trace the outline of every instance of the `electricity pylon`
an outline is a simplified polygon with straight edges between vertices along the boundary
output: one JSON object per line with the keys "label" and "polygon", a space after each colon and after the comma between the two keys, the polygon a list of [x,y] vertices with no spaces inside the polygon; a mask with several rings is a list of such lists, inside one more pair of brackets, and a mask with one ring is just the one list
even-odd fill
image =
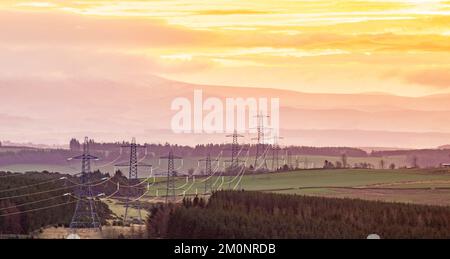
{"label": "electricity pylon", "polygon": [[292,153],[289,147],[287,147],[286,150],[286,158],[285,162],[286,162],[285,164],[287,165],[288,169],[292,169]]}
{"label": "electricity pylon", "polygon": [[231,151],[231,161],[228,162],[231,162],[231,167],[237,167],[239,164],[239,154],[240,150],[239,148],[240,146],[238,142],[238,138],[243,137],[245,136],[238,134],[236,129],[235,129],[232,135],[226,135],[226,137],[230,137],[232,138]]}
{"label": "electricity pylon", "polygon": [[[129,171],[128,184],[130,186],[134,183],[138,182],[139,177],[138,174],[138,167],[151,167],[152,165],[138,163],[137,156],[137,148],[146,148],[145,144],[144,146],[136,144],[136,139],[132,137],[132,141],[130,144],[120,146],[123,148],[130,148],[130,156],[128,164],[118,164],[114,166],[119,167],[129,167]],[[126,223],[128,219],[128,214],[131,201],[130,200],[130,193],[133,191],[128,188],[126,201],[125,206],[125,213],[124,217],[123,222]],[[141,209],[141,204],[139,200],[137,200],[139,223],[141,224],[143,223]]]}
{"label": "electricity pylon", "polygon": [[279,168],[279,152],[281,149],[278,142],[279,139],[282,139],[282,137],[274,136],[274,140],[272,146],[272,171],[277,171]]}
{"label": "electricity pylon", "polygon": [[90,155],[89,148],[89,140],[86,136],[83,146],[83,154],[69,159],[70,160],[76,159],[81,161],[82,164],[81,169],[81,182],[77,191],[76,192],[77,204],[70,225],[71,231],[75,233],[75,229],[80,228],[95,228],[100,229],[101,225],[96,209],[95,202],[94,198],[89,180],[91,173],[91,167],[90,160],[98,160],[98,158],[94,156]]}
{"label": "electricity pylon", "polygon": [[257,120],[257,137],[252,139],[257,140],[256,149],[254,168],[255,172],[258,168],[259,170],[259,165],[262,165],[262,169],[267,171],[268,167],[267,169],[266,152],[264,151],[265,141],[265,133],[266,129],[264,125],[264,118],[268,118],[271,117],[267,115],[263,115],[261,112],[256,116]]}
{"label": "electricity pylon", "polygon": [[228,181],[229,185],[229,189],[231,186],[231,182],[233,178],[233,175],[238,173],[241,168],[242,170],[242,163],[246,161],[239,160],[239,152],[243,150],[244,150],[244,148],[240,149],[240,144],[239,146],[238,138],[243,137],[245,136],[238,134],[236,128],[233,133],[234,134],[228,135],[226,135],[226,137],[230,137],[232,138],[231,151],[231,160],[227,160],[224,162],[229,162],[230,164],[229,168],[230,174]]}
{"label": "electricity pylon", "polygon": [[181,159],[183,158],[174,155],[172,149],[167,156],[163,156],[159,158],[162,159],[167,159],[168,161],[167,179],[166,192],[166,196],[165,203],[167,204],[169,200],[169,190],[171,193],[171,201],[175,202],[176,198],[175,187],[175,178],[177,173],[176,172],[174,167],[174,163],[175,159]]}
{"label": "electricity pylon", "polygon": [[212,162],[219,162],[219,160],[217,159],[212,159],[210,153],[208,153],[206,157],[197,161],[201,162],[205,162],[205,174],[206,178],[204,182],[205,183],[204,188],[204,193],[206,194],[208,190],[212,191],[211,184],[211,178],[213,174],[212,169]]}

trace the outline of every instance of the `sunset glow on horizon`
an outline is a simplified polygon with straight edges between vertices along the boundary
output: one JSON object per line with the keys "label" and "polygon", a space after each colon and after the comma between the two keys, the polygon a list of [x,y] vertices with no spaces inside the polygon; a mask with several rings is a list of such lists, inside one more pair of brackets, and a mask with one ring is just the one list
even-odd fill
{"label": "sunset glow on horizon", "polygon": [[[286,1],[231,1],[227,0],[205,1],[196,0],[152,1],[49,1],[4,1],[0,4],[1,40],[3,62],[7,63],[13,54],[17,63],[28,58],[51,57],[36,64],[25,62],[31,75],[67,77],[79,76],[102,77],[120,76],[124,78],[151,74],[185,82],[218,85],[264,87],[323,93],[345,93],[382,92],[407,96],[418,96],[450,92],[450,1],[400,1],[374,1],[370,0],[356,1]],[[16,76],[18,68],[9,66],[0,76]]]}

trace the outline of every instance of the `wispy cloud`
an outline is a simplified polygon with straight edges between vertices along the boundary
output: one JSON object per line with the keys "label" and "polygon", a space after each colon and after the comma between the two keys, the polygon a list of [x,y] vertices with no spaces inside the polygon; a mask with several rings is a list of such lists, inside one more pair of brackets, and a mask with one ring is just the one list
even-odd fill
{"label": "wispy cloud", "polygon": [[[96,0],[91,1],[49,0],[38,1],[16,0],[0,1],[0,40],[3,62],[10,62],[1,74],[20,74],[21,69],[28,67],[31,72],[55,76],[70,74],[109,75],[156,74],[197,83],[276,87],[302,91],[335,92],[357,92],[382,90],[402,95],[419,95],[450,90],[443,86],[439,87],[446,78],[441,76],[433,83],[433,72],[423,84],[412,75],[419,71],[425,71],[428,64],[433,64],[433,70],[445,71],[450,65],[450,38],[448,26],[450,22],[449,2],[436,0],[423,1],[415,0],[349,0],[335,1],[247,0],[241,1],[215,0],[214,4],[200,0],[146,1],[142,0],[122,1]],[[401,66],[402,77],[392,77],[380,76]],[[278,75],[275,79],[261,80],[260,73]]]}
{"label": "wispy cloud", "polygon": [[450,89],[450,67],[446,68],[436,69],[428,69],[421,71],[411,73],[404,78],[410,83],[423,85],[440,89]]}
{"label": "wispy cloud", "polygon": [[203,15],[254,15],[269,14],[273,12],[265,11],[252,10],[238,9],[229,9],[225,10],[204,10],[195,12],[194,14]]}

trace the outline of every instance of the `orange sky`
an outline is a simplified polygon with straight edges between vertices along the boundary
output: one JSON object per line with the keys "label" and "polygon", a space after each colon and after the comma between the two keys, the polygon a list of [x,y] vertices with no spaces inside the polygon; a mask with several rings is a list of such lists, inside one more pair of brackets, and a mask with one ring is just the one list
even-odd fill
{"label": "orange sky", "polygon": [[450,1],[390,0],[337,1],[249,0],[216,0],[210,1],[188,0],[116,1],[99,0],[81,1],[56,0],[38,1],[16,1],[2,0],[0,4],[0,77],[20,77],[26,75],[48,78],[55,77],[92,77],[118,79],[138,78],[153,74],[177,80],[195,83],[280,88],[309,92],[357,93],[364,92],[384,92],[407,96],[417,96],[450,92]]}

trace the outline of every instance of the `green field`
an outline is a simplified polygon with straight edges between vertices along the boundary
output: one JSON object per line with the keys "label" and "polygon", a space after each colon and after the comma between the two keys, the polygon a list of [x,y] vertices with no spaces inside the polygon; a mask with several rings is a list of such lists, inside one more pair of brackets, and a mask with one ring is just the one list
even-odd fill
{"label": "green field", "polygon": [[[385,170],[353,169],[339,169],[333,170],[312,169],[281,173],[276,173],[249,175],[234,177],[226,176],[222,177],[214,176],[208,180],[213,184],[213,190],[234,188],[239,189],[306,195],[316,195],[321,196],[359,198],[363,199],[450,206],[450,190],[445,188],[450,188],[450,173],[437,169],[407,169]],[[164,175],[167,167],[167,161],[147,159],[141,162],[153,164],[155,168],[154,172],[159,173],[160,177],[153,184],[153,178],[149,179],[150,187],[145,200],[149,202],[164,201],[166,193],[166,184]],[[45,170],[73,174],[78,172],[79,164],[73,162],[66,165],[49,165],[41,164],[15,165],[0,167],[0,171],[24,172],[29,171],[41,171]],[[186,180],[186,176],[181,176],[176,179],[176,194],[179,200],[185,195],[203,195],[205,191],[205,177],[197,176],[193,179]],[[196,174],[200,174],[204,165],[198,163],[196,158],[184,159],[183,164],[178,162],[175,167],[180,174],[185,174],[192,167]],[[333,162],[338,161],[340,157],[307,156],[298,158],[300,168],[305,160],[317,167],[321,167],[325,159]],[[114,167],[111,163],[98,161],[92,164],[92,170],[99,169],[103,172],[114,173]],[[356,158],[348,157],[349,164],[364,162],[368,162],[378,166],[380,158]],[[386,165],[394,163],[398,166],[406,166],[407,162],[405,157],[389,157],[384,159]],[[141,178],[148,177],[150,173],[148,169],[139,172]],[[120,204],[111,204],[111,206],[119,208],[116,211],[118,215],[123,214],[119,209]],[[224,170],[223,160],[219,170]],[[123,168],[123,172],[127,172],[128,168]],[[252,164],[250,158],[247,165]],[[271,166],[270,161],[267,166]]]}
{"label": "green field", "polygon": [[[115,215],[120,218],[123,218],[125,214],[125,207],[123,203],[115,199],[106,199],[108,200],[104,200],[104,201]],[[128,217],[131,219],[136,218],[134,219],[139,219],[139,215],[138,210],[133,207],[129,207],[128,213]],[[147,214],[148,214],[146,210],[142,209],[141,211],[141,215],[144,220],[147,216]]]}
{"label": "green field", "polygon": [[[242,177],[212,177],[208,179],[214,184],[213,189],[241,188],[245,190],[249,190],[307,195],[314,195],[336,197],[347,197],[364,199],[439,205],[450,205],[450,171],[434,169],[427,170],[423,169],[374,170],[356,169],[350,169],[328,170],[318,169],[316,170],[303,170],[291,172],[250,175],[246,175]],[[183,195],[203,195],[205,178],[198,177],[194,180],[179,176],[176,181],[176,192],[180,200]],[[166,193],[166,182],[158,182],[150,185],[147,200],[153,200],[160,201]]]}

